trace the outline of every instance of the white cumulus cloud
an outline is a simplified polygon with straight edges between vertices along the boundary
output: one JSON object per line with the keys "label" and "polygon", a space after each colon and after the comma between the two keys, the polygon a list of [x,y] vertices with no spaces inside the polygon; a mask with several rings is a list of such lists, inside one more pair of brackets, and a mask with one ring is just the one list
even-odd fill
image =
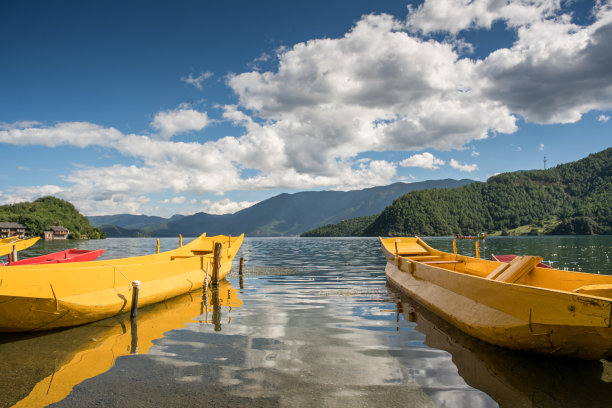
{"label": "white cumulus cloud", "polygon": [[436,157],[432,154],[428,152],[425,152],[421,154],[416,154],[400,162],[400,166],[405,167],[418,167],[428,169],[439,169],[440,166],[445,164],[445,161]]}
{"label": "white cumulus cloud", "polygon": [[169,111],[164,111],[157,113],[151,125],[155,129],[159,131],[158,135],[162,139],[168,140],[177,134],[194,130],[202,130],[209,122],[207,112],[200,112],[193,109],[188,109],[180,108]]}
{"label": "white cumulus cloud", "polygon": [[490,28],[495,21],[502,20],[511,26],[524,26],[538,22],[545,18],[552,16],[560,9],[560,0],[514,0],[510,1],[502,0],[427,0],[415,9],[409,7],[410,13],[406,24],[408,28],[425,33],[444,31],[456,34],[464,30],[472,28]]}
{"label": "white cumulus cloud", "polygon": [[218,201],[202,200],[201,203],[204,207],[202,211],[211,214],[232,214],[243,209],[250,207],[258,202],[240,201],[233,201],[227,198]]}
{"label": "white cumulus cloud", "polygon": [[0,128],[0,143],[5,143],[17,145],[40,145],[50,147],[54,147],[64,145],[70,145],[80,147],[86,147],[92,145],[111,145],[117,141],[123,136],[121,132],[113,128],[106,128],[102,126],[86,122],[63,122],[47,127],[29,122],[20,122],[10,125],[6,125]]}
{"label": "white cumulus cloud", "polygon": [[472,172],[478,169],[478,168],[477,164],[463,164],[454,159],[451,159],[449,163],[450,166],[462,172]]}

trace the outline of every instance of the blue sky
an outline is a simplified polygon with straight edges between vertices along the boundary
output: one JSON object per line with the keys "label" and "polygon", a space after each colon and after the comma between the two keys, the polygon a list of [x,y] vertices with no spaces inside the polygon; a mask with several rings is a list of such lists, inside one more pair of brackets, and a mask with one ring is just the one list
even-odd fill
{"label": "blue sky", "polygon": [[85,215],[129,213],[166,216],[199,212],[231,213],[278,194],[309,190],[351,190],[400,181],[409,182],[447,178],[484,180],[499,172],[543,168],[545,155],[549,167],[579,159],[612,146],[612,5],[610,1],[437,0],[415,1],[223,1],[6,1],[0,2],[0,146],[3,156],[0,180],[0,204],[28,201],[49,194],[71,201]]}

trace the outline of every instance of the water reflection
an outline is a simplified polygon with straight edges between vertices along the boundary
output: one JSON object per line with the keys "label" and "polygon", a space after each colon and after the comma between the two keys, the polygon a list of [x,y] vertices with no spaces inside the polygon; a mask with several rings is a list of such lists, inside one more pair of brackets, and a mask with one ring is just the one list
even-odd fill
{"label": "water reflection", "polygon": [[487,344],[467,335],[421,306],[410,298],[398,293],[397,310],[397,317],[416,323],[416,330],[426,335],[425,345],[449,352],[462,378],[471,386],[487,393],[502,407],[612,407],[612,363],[606,360],[598,361],[587,361],[550,358],[508,350]]}
{"label": "water reflection", "polygon": [[67,396],[75,385],[104,372],[113,366],[118,357],[130,354],[147,353],[155,341],[168,331],[183,327],[191,321],[196,321],[200,324],[211,324],[219,331],[222,326],[222,309],[228,308],[227,325],[231,322],[230,314],[233,307],[239,307],[243,305],[236,290],[224,279],[217,288],[210,288],[206,291],[195,291],[139,310],[136,321],[130,321],[129,314],[125,314],[83,326],[49,333],[33,334],[0,335],[0,353],[4,367],[0,372],[0,383],[12,385],[0,394],[0,406],[10,406],[15,403],[15,407],[43,407],[60,400]]}
{"label": "water reflection", "polygon": [[[421,407],[458,406],[492,407],[496,404],[485,394],[467,385],[459,375],[447,352],[427,347],[423,344],[424,335],[414,330],[412,322],[395,322],[394,296],[386,290],[384,275],[372,273],[368,264],[355,268],[338,264],[336,270],[321,274],[312,272],[290,275],[245,277],[245,289],[240,293],[246,307],[235,310],[231,324],[218,333],[212,325],[201,325],[194,321],[182,328],[165,334],[148,352],[137,359],[120,359],[112,370],[76,386],[69,397],[57,405],[62,406],[134,404],[144,398],[156,405],[285,406],[387,406],[392,407],[410,405]],[[310,265],[318,261],[311,258]]]}

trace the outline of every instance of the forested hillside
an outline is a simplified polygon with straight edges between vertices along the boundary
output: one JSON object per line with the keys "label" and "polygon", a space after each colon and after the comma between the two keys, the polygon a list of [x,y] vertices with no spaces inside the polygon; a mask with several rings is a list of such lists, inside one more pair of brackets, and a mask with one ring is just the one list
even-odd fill
{"label": "forested hillside", "polygon": [[82,234],[93,239],[105,238],[105,234],[101,229],[91,226],[87,218],[79,213],[71,203],[51,196],[42,197],[32,202],[25,202],[14,204],[0,206],[0,221],[17,222],[23,224],[27,229],[30,236],[39,236],[51,226],[62,226],[66,228],[70,231],[70,236],[74,238],[80,238]]}
{"label": "forested hillside", "polygon": [[306,232],[301,235],[303,237],[321,237],[344,236],[357,236],[376,219],[377,215],[369,215],[371,216],[366,216],[354,218],[348,220],[344,220],[336,224],[329,224]]}
{"label": "forested hillside", "polygon": [[[572,163],[564,164],[548,170],[526,171],[501,174],[490,178],[486,183],[475,183],[452,189],[436,189],[411,192],[397,199],[388,207],[369,225],[354,235],[370,236],[475,234],[481,232],[501,232],[521,228],[527,233],[538,234],[612,234],[612,147]],[[342,228],[327,226],[326,236],[342,234]]]}

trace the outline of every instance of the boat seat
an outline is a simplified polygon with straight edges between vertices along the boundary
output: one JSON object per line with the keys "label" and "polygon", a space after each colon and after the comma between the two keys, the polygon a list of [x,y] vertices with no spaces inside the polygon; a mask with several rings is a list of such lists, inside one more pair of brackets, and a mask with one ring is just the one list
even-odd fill
{"label": "boat seat", "polygon": [[486,278],[489,279],[501,282],[514,283],[526,274],[533,270],[538,263],[542,261],[542,257],[532,256],[518,256],[508,263],[503,263],[489,274]]}
{"label": "boat seat", "polygon": [[443,258],[439,255],[411,255],[410,258],[412,260],[420,262],[422,261],[433,260],[439,260]]}
{"label": "boat seat", "polygon": [[432,261],[423,261],[420,263],[427,264],[450,264],[461,263],[464,261],[460,260],[436,260]]}
{"label": "boat seat", "polygon": [[571,291],[574,293],[592,296],[597,296],[601,297],[612,298],[612,284],[593,284],[589,285],[585,285]]}
{"label": "boat seat", "polygon": [[192,256],[206,255],[211,254],[214,252],[211,250],[197,250],[193,249],[195,250],[191,250],[191,253],[194,255]]}
{"label": "boat seat", "polygon": [[428,255],[429,251],[417,243],[415,242],[400,242],[396,244],[396,250],[400,256],[421,255]]}

